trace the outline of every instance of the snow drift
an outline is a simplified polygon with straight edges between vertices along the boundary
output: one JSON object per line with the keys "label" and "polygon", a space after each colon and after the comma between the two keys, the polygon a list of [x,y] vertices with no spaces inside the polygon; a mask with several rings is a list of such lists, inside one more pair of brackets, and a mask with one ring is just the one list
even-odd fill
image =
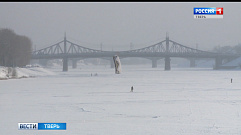
{"label": "snow drift", "polygon": [[16,78],[20,79],[18,78],[25,78],[41,76],[55,75],[57,74],[53,72],[43,68],[43,67],[30,66],[22,68],[18,67],[14,68],[10,67],[2,67],[1,65],[0,70],[0,80],[12,79]]}

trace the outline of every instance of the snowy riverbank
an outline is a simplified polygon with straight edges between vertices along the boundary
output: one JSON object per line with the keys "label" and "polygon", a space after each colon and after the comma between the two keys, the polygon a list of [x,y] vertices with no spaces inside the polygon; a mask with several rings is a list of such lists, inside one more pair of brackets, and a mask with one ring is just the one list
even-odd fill
{"label": "snowy riverbank", "polygon": [[53,75],[57,74],[44,68],[43,67],[31,66],[23,68],[15,67],[17,68],[7,67],[0,66],[0,80],[15,79],[25,78],[41,76]]}

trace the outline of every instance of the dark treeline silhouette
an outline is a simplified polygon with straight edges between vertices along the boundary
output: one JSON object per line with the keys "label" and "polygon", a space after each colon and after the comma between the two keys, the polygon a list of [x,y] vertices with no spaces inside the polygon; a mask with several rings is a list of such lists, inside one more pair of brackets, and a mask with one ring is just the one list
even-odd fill
{"label": "dark treeline silhouette", "polygon": [[16,34],[13,30],[5,28],[4,29],[0,29],[0,65],[3,66],[12,67],[16,66],[20,67],[25,66],[30,63],[32,47],[32,43],[30,39],[28,37]]}

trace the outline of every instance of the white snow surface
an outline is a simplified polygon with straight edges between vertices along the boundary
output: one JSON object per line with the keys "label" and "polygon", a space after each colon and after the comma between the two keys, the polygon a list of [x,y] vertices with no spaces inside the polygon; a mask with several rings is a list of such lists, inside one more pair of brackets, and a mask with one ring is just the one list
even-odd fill
{"label": "white snow surface", "polygon": [[[49,69],[46,69],[42,67],[35,67],[21,68],[17,67],[15,68],[16,70],[16,78],[20,78],[35,77],[45,76],[56,75],[56,73],[48,70]],[[11,75],[11,73],[8,73],[8,68],[6,67],[0,67],[0,80],[3,79],[8,79],[12,78]]]}
{"label": "white snow surface", "polygon": [[[5,81],[0,81],[0,134],[3,135],[102,135],[241,135],[241,71],[219,71],[208,69],[189,68],[185,69],[172,68],[171,71],[165,71],[160,68],[153,68],[149,65],[144,67],[122,65],[122,74],[115,74],[115,71],[108,66],[86,66],[81,68],[73,69],[69,68],[69,72],[62,72],[62,68],[57,68],[47,69],[57,73],[55,75],[21,79],[12,79]],[[21,122],[52,123],[56,122],[67,123],[67,130],[58,131],[40,130],[18,130],[17,124]],[[131,86],[134,86],[134,93],[130,92]],[[93,74],[98,73],[98,76],[91,76],[91,72]],[[231,78],[234,80],[231,84]]]}
{"label": "white snow surface", "polygon": [[8,71],[6,67],[4,67],[0,66],[0,79],[7,79],[8,77],[7,78]]}
{"label": "white snow surface", "polygon": [[53,72],[48,70],[49,69],[46,69],[42,67],[33,67],[31,68],[17,68],[17,70],[19,77],[24,76],[24,75],[37,77],[42,76],[56,75],[57,74]]}

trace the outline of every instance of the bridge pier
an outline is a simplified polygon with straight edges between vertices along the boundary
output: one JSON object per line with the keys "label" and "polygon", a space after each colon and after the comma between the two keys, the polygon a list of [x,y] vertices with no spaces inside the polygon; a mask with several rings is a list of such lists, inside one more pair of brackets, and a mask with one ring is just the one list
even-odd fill
{"label": "bridge pier", "polygon": [[157,59],[152,59],[152,68],[157,68]]}
{"label": "bridge pier", "polygon": [[63,70],[64,72],[68,71],[68,58],[64,57],[66,58],[63,58]]}
{"label": "bridge pier", "polygon": [[113,59],[110,59],[110,67],[113,68],[114,68],[114,63]]}
{"label": "bridge pier", "polygon": [[75,69],[77,68],[77,64],[78,60],[76,59],[72,59],[72,68]]}
{"label": "bridge pier", "polygon": [[195,61],[194,57],[193,59],[192,57],[190,60],[190,67],[195,67],[196,66]]}
{"label": "bridge pier", "polygon": [[171,70],[171,68],[170,61],[171,61],[170,57],[165,57],[165,69],[166,71]]}
{"label": "bridge pier", "polygon": [[212,69],[216,70],[220,69],[220,68],[222,64],[222,58],[217,57],[216,59],[215,57],[215,67]]}

